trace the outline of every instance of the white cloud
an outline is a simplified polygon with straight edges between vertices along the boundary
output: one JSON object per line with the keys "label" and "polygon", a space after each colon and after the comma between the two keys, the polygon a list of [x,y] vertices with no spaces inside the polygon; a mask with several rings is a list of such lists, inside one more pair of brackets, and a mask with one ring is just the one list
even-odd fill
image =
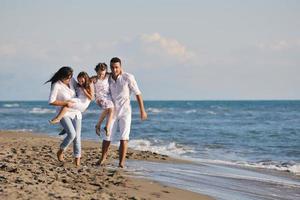
{"label": "white cloud", "polygon": [[21,59],[19,58],[33,59],[37,59],[44,60],[48,58],[48,47],[43,44],[36,42],[32,42],[28,41],[18,40],[19,41],[7,42],[1,42],[0,40],[0,57],[2,58]]}
{"label": "white cloud", "polygon": [[120,40],[113,42],[110,51],[112,55],[115,55],[125,59],[126,65],[132,66],[131,70],[136,67],[140,68],[140,67],[152,69],[154,68],[169,67],[178,67],[182,68],[182,66],[193,66],[199,64],[198,57],[194,52],[186,47],[186,46],[175,39],[171,38],[167,38],[162,36],[158,33],[146,34],[145,33],[129,38],[124,38]]}
{"label": "white cloud", "polygon": [[256,45],[260,50],[275,51],[283,51],[294,48],[299,48],[300,46],[300,39],[281,39],[283,40],[279,40],[268,42],[261,42]]}
{"label": "white cloud", "polygon": [[39,61],[43,63],[68,63],[72,65],[85,65],[100,61],[108,62],[111,57],[118,56],[129,62],[128,64],[133,64],[152,67],[154,66],[161,67],[159,66],[192,65],[197,63],[196,58],[197,58],[196,54],[187,48],[186,46],[175,39],[161,36],[159,33],[153,33],[151,34],[142,34],[131,37],[123,38],[116,41],[105,41],[107,42],[94,41],[93,43],[85,41],[80,42],[68,41],[42,41],[29,41],[19,40],[8,42],[0,41],[0,57],[14,62],[18,60],[21,62],[34,62]]}
{"label": "white cloud", "polygon": [[145,44],[146,44],[145,49],[147,51],[156,54],[165,53],[170,56],[175,57],[181,61],[186,62],[184,61],[189,61],[194,58],[195,54],[191,51],[189,50],[182,44],[176,40],[175,39],[162,37],[159,33],[154,33],[152,34],[142,34],[140,37],[140,41]]}
{"label": "white cloud", "polygon": [[0,56],[14,56],[16,54],[17,50],[14,44],[7,43],[5,44],[1,44],[0,47]]}

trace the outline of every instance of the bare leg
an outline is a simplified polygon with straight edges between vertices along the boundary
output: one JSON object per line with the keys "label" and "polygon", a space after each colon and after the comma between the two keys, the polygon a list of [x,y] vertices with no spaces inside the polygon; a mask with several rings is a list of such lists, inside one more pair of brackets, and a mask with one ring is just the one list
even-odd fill
{"label": "bare leg", "polygon": [[108,111],[106,110],[108,109],[104,110],[103,111],[100,116],[98,121],[95,127],[96,130],[96,134],[100,136],[100,128],[102,123],[106,116]]}
{"label": "bare leg", "polygon": [[111,142],[109,141],[103,140],[102,145],[102,153],[101,158],[99,162],[100,165],[103,165],[107,157],[109,148]]}
{"label": "bare leg", "polygon": [[60,121],[68,110],[68,107],[64,106],[62,108],[56,117],[49,121],[49,123],[54,124],[56,124],[60,122]]}
{"label": "bare leg", "polygon": [[111,130],[110,128],[114,112],[114,109],[113,108],[110,108],[106,109],[107,113],[106,118],[107,116],[106,125],[106,130],[105,128],[106,132],[106,135],[109,136],[110,134],[110,130]]}
{"label": "bare leg", "polygon": [[128,140],[120,140],[119,155],[119,166],[120,168],[124,168],[125,161],[127,152],[128,144]]}

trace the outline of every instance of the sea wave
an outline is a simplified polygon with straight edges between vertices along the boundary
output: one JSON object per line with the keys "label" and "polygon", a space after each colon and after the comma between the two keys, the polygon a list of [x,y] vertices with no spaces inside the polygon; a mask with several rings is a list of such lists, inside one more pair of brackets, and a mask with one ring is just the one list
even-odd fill
{"label": "sea wave", "polygon": [[190,109],[192,110],[187,110],[183,113],[187,114],[196,113],[198,111],[195,109]]}
{"label": "sea wave", "polygon": [[193,148],[187,147],[179,144],[175,142],[165,143],[166,144],[155,143],[157,142],[154,143],[148,140],[138,139],[136,140],[131,140],[129,144],[130,147],[137,150],[145,151],[149,151],[161,154],[163,154],[171,156],[179,156],[188,153],[193,153],[195,152]]}
{"label": "sea wave", "polygon": [[245,166],[253,167],[258,168],[271,169],[281,171],[285,171],[290,172],[297,175],[300,175],[300,163],[292,162],[294,161],[288,162],[279,162],[271,161],[267,162],[263,161],[262,162],[254,163],[246,163]]}
{"label": "sea wave", "polygon": [[154,108],[147,108],[146,111],[150,113],[160,113],[164,111],[162,109]]}
{"label": "sea wave", "polygon": [[51,113],[55,113],[55,110],[53,109],[39,108],[34,108],[30,110],[29,113],[38,114],[44,114]]}
{"label": "sea wave", "polygon": [[0,129],[0,131],[6,131],[19,132],[33,132],[33,129]]}
{"label": "sea wave", "polygon": [[207,114],[216,115],[217,113],[213,111],[207,111]]}
{"label": "sea wave", "polygon": [[3,107],[9,108],[13,107],[17,107],[21,106],[17,103],[14,103],[10,104],[3,104]]}
{"label": "sea wave", "polygon": [[244,161],[216,160],[196,158],[190,155],[195,155],[196,151],[191,147],[186,146],[173,142],[166,143],[161,141],[156,141],[152,142],[148,140],[142,139],[137,139],[129,141],[129,147],[137,150],[154,152],[156,153],[168,155],[175,158],[179,158],[202,163],[218,164],[225,165],[241,167],[261,169],[268,169],[288,172],[296,175],[300,175],[300,163],[292,161],[288,162],[270,161],[260,161],[256,162]]}
{"label": "sea wave", "polygon": [[[218,164],[220,164],[232,166],[244,167],[260,169],[269,169],[279,171],[283,171],[295,174],[296,175],[300,175],[300,163],[297,163],[293,161],[288,162],[270,161],[247,162],[248,161],[230,161],[220,160],[200,159],[196,159],[197,161],[205,163]],[[187,157],[188,160],[196,160]]]}

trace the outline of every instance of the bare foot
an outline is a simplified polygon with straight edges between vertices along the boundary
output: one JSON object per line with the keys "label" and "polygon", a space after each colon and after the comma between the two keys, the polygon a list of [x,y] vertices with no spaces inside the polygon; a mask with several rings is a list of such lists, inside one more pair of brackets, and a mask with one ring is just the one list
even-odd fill
{"label": "bare foot", "polygon": [[95,131],[98,136],[100,136],[100,126],[98,125],[95,126]]}
{"label": "bare foot", "polygon": [[104,160],[100,160],[95,164],[99,166],[104,166],[105,164],[106,159],[102,159]]}
{"label": "bare foot", "polygon": [[56,124],[60,122],[60,119],[56,118],[55,118],[51,120],[49,120],[50,125],[51,124]]}
{"label": "bare foot", "polygon": [[61,148],[59,151],[58,149],[57,156],[58,160],[61,162],[65,161],[64,160],[63,150]]}
{"label": "bare foot", "polygon": [[80,157],[76,158],[74,160],[75,165],[78,167],[80,166]]}
{"label": "bare foot", "polygon": [[119,167],[118,165],[119,168],[124,168],[125,167],[124,163],[119,163]]}

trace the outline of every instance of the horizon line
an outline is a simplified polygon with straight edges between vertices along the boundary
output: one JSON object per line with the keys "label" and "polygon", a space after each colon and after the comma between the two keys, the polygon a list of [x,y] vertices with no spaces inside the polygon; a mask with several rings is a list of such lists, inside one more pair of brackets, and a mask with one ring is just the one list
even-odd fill
{"label": "horizon line", "polygon": [[[300,99],[142,99],[145,101],[300,101]],[[38,101],[49,101],[47,100],[0,100],[0,102],[18,102],[23,101],[21,102]],[[136,101],[135,99],[131,99],[131,101]]]}

